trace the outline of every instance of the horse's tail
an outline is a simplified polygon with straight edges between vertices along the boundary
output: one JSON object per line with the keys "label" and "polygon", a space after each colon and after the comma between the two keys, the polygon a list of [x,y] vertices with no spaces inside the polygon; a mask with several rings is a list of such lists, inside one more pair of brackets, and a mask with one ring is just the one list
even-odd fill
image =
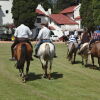
{"label": "horse's tail", "polygon": [[22,59],[25,59],[23,60],[27,59],[27,49],[26,44],[22,44],[21,49],[21,55]]}
{"label": "horse's tail", "polygon": [[22,44],[21,46],[20,55],[19,59],[17,60],[16,67],[17,69],[21,69],[22,67],[22,66],[27,58],[27,49],[26,44]]}
{"label": "horse's tail", "polygon": [[45,58],[51,57],[50,56],[50,48],[49,44],[46,44],[45,47],[45,55],[44,53]]}

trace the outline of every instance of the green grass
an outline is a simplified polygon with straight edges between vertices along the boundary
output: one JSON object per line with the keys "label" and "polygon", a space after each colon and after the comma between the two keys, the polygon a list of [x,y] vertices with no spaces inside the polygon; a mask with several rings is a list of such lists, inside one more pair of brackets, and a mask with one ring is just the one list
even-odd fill
{"label": "green grass", "polygon": [[[18,71],[14,66],[15,62],[9,61],[10,55],[11,57],[10,48],[11,44],[0,44],[0,100],[100,100],[100,71],[98,70],[87,68],[81,65],[81,63],[74,64],[72,65],[66,58],[66,46],[63,44],[57,44],[56,47],[57,54],[58,58],[54,59],[52,69],[52,78],[51,80],[43,79],[41,77],[43,71],[41,67],[40,61],[38,59],[34,58],[34,61],[31,62],[29,74],[30,79],[26,83],[22,83],[21,79],[20,79]],[[81,57],[79,56],[77,56],[76,61],[81,61]],[[97,61],[96,64],[98,67]]]}

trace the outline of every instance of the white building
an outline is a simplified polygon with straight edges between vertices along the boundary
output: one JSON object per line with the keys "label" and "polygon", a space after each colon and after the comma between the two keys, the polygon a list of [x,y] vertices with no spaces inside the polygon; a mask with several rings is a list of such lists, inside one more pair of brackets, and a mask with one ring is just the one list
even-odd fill
{"label": "white building", "polygon": [[13,22],[12,15],[11,11],[12,5],[13,0],[0,0],[0,25],[8,24],[12,24]]}
{"label": "white building", "polygon": [[72,6],[70,7],[65,9],[58,14],[52,14],[50,9],[47,11],[45,11],[43,7],[40,5],[39,4],[37,8],[36,9],[36,13],[38,13],[38,15],[35,23],[36,29],[34,30],[34,34],[36,33],[37,35],[40,28],[40,24],[46,22],[48,22],[49,26],[49,27],[53,27],[51,29],[54,33],[54,34],[58,36],[59,38],[63,36],[63,31],[66,30],[72,31],[75,30],[80,30],[81,28],[81,21],[79,9],[80,9],[81,4],[80,4],[76,6]]}

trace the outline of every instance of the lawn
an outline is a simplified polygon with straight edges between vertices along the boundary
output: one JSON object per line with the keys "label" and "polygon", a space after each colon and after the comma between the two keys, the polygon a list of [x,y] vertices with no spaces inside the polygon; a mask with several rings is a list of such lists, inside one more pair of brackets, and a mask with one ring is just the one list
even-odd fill
{"label": "lawn", "polygon": [[[19,76],[18,71],[15,67],[15,61],[9,61],[10,55],[11,57],[10,48],[11,44],[0,44],[0,100],[100,100],[100,71],[95,69],[87,68],[81,65],[80,60],[81,62],[81,57],[77,55],[76,61],[79,63],[71,65],[70,63],[66,58],[66,48],[65,44],[56,44],[56,49],[58,58],[55,58],[53,62],[52,71],[52,79],[50,80],[45,79],[41,78],[43,71],[41,67],[40,61],[38,59],[34,58],[34,61],[31,62],[29,74],[29,81],[25,82],[27,83],[22,83],[22,82]],[[97,62],[96,65],[98,66]]]}

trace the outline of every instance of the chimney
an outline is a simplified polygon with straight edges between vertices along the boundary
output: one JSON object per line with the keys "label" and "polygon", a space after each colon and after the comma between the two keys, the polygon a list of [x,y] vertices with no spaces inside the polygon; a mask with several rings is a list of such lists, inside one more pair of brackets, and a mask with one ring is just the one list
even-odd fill
{"label": "chimney", "polygon": [[48,9],[48,14],[51,15],[51,8]]}

